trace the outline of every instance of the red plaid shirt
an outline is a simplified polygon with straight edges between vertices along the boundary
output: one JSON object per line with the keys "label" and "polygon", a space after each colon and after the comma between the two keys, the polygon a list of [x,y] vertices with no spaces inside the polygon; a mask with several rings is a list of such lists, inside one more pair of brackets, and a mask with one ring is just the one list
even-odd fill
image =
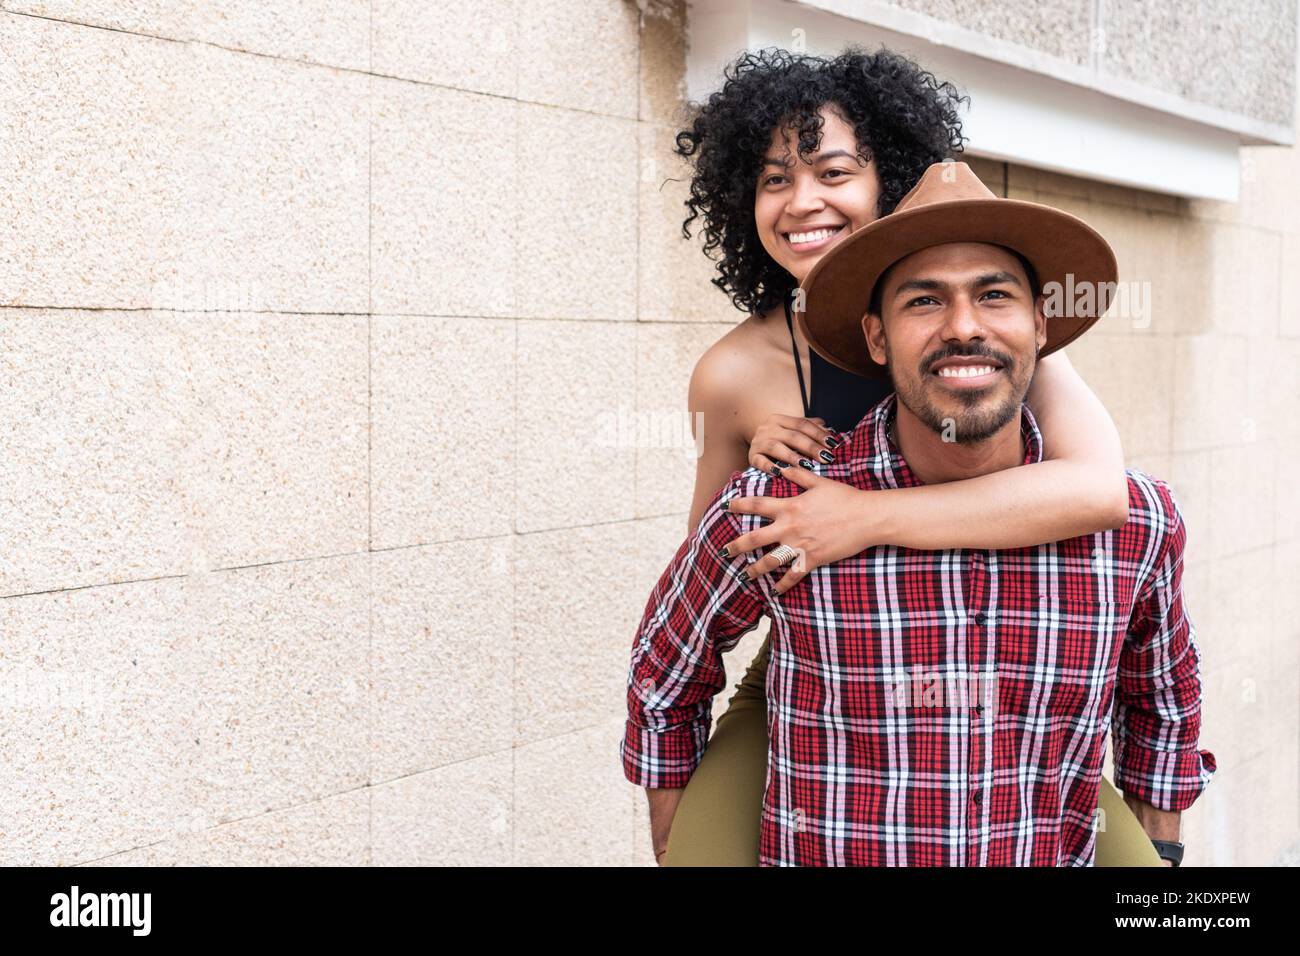
{"label": "red plaid shirt", "polygon": [[[1121,528],[1030,549],[924,551],[881,545],[814,571],[784,595],[773,594],[774,574],[746,583],[736,575],[756,554],[719,558],[719,548],[767,519],[720,510],[719,500],[740,496],[791,497],[801,490],[791,481],[752,468],[732,475],[679,549],[650,596],[631,653],[626,731],[620,747],[626,778],[649,788],[683,788],[702,757],[711,725],[711,701],[727,683],[722,657],[766,613],[772,620],[767,695],[770,746],[760,840],[760,865],[1093,865],[1098,791],[1108,732],[1114,723],[1116,784],[1121,790],[1164,810],[1184,810],[1197,798],[1215,770],[1214,754],[1197,748],[1200,719],[1199,649],[1180,594],[1185,527],[1168,485],[1142,472],[1129,469],[1129,521]],[[872,408],[818,473],[866,490],[920,485],[886,434],[896,404],[892,395]],[[1041,436],[1027,406],[1021,420],[1026,465],[1041,461]]]}

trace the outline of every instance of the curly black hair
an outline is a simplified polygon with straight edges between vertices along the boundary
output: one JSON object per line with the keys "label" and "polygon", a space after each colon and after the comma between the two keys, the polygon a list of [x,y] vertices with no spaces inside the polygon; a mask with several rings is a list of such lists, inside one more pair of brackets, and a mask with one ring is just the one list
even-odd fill
{"label": "curly black hair", "polygon": [[797,286],[796,280],[767,253],[757,233],[754,217],[755,194],[764,156],[777,125],[798,131],[798,156],[805,159],[820,146],[822,120],[817,110],[834,103],[855,132],[862,161],[874,161],[880,182],[877,216],[887,215],[918,180],[927,167],[961,151],[964,142],[957,108],[970,100],[907,57],[882,47],[874,54],[852,44],[833,59],[771,48],[745,53],[726,67],[723,86],[695,108],[691,126],[677,131],[675,153],[691,161],[694,170],[682,233],[689,240],[691,222],[703,216],[704,252],[716,261],[719,275],[712,280],[742,312],[764,313],[778,304]]}

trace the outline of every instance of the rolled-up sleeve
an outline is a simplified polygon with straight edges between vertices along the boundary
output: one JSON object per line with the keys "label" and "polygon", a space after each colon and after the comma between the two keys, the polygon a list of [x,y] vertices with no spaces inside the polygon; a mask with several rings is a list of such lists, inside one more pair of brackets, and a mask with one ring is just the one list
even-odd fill
{"label": "rolled-up sleeve", "polygon": [[1183,603],[1182,576],[1186,532],[1183,519],[1168,485],[1155,480],[1152,513],[1163,536],[1151,574],[1136,603],[1119,661],[1114,712],[1114,762],[1117,788],[1166,812],[1186,810],[1206,788],[1217,766],[1213,753],[1197,748],[1201,726],[1202,681],[1200,675],[1201,656],[1194,628]]}
{"label": "rolled-up sleeve", "polygon": [[733,481],[718,492],[693,533],[682,543],[650,595],[633,644],[627,684],[627,720],[620,750],[626,779],[646,788],[683,788],[700,762],[712,724],[712,698],[725,687],[726,677],[722,655],[758,624],[765,608],[758,585],[738,576],[748,562],[744,554],[721,559],[717,551],[742,533],[734,516],[719,508],[719,502],[736,494]]}

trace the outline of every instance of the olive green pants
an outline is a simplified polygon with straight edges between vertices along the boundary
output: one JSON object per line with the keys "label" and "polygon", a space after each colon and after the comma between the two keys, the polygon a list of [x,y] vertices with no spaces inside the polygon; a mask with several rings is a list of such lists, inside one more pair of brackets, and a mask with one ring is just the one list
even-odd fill
{"label": "olive green pants", "polygon": [[[672,822],[667,850],[661,861],[663,866],[757,866],[762,802],[766,781],[768,741],[765,686],[770,647],[766,639],[736,690],[726,712],[719,717],[703,757],[683,793]],[[1100,816],[1095,859],[1096,866],[1163,866],[1148,836],[1119,794],[1103,775],[1099,791]]]}

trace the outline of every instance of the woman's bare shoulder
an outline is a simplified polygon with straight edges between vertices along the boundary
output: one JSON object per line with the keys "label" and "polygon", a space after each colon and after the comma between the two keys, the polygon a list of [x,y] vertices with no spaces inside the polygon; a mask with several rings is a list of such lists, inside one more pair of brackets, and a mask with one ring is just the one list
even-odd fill
{"label": "woman's bare shoulder", "polygon": [[690,380],[690,402],[692,409],[704,411],[727,409],[738,412],[744,404],[744,396],[752,394],[754,381],[763,381],[771,372],[774,359],[778,357],[764,328],[759,324],[762,320],[750,315],[727,332],[709,347],[697,361]]}

